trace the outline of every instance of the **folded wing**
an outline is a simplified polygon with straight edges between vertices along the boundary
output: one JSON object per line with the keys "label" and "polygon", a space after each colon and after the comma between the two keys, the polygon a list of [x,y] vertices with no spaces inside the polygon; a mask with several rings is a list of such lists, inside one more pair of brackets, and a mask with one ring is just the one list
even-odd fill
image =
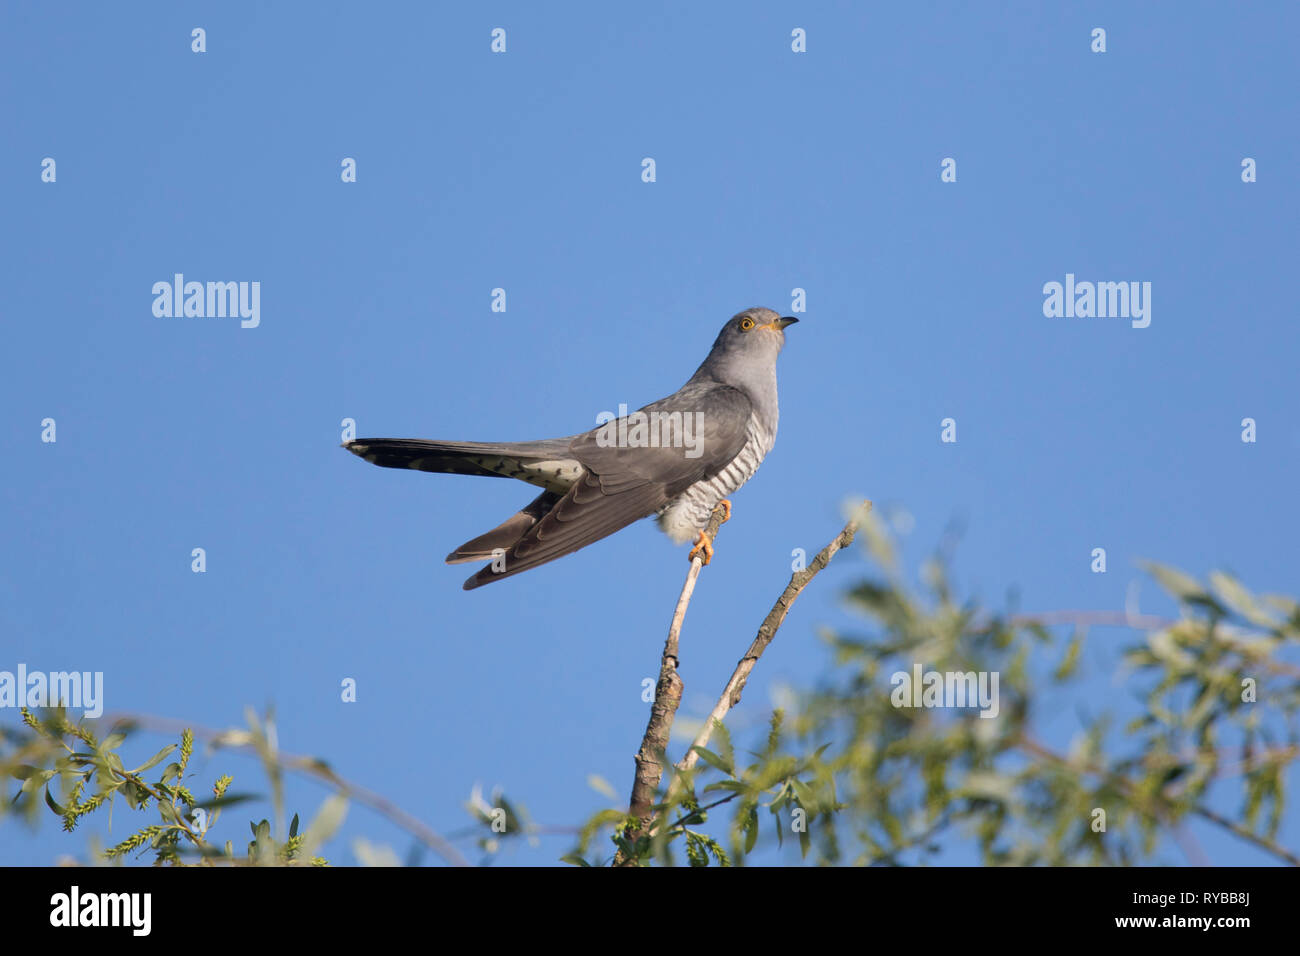
{"label": "folded wing", "polygon": [[696,482],[712,478],[732,461],[745,445],[752,408],[743,392],[717,383],[692,383],[668,399],[654,403],[632,414],[671,416],[680,423],[690,414],[689,433],[677,432],[678,442],[666,447],[649,447],[626,439],[636,434],[631,427],[620,431],[618,421],[573,438],[564,454],[581,465],[581,474],[553,506],[505,552],[502,571],[489,564],[465,582],[466,591],[505,578],[564,556],[658,511]]}

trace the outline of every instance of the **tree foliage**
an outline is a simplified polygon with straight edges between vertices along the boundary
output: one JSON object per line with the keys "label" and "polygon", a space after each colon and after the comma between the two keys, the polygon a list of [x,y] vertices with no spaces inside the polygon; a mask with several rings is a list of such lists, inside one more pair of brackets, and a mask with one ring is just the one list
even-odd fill
{"label": "tree foliage", "polygon": [[[1115,865],[1155,861],[1170,845],[1179,844],[1190,862],[1206,862],[1184,823],[1194,816],[1233,833],[1275,859],[1300,864],[1277,839],[1285,808],[1285,774],[1299,753],[1295,709],[1300,704],[1300,670],[1284,660],[1300,643],[1300,606],[1289,597],[1255,596],[1231,575],[1216,572],[1205,583],[1167,566],[1147,566],[1159,586],[1177,602],[1179,617],[1167,620],[1126,613],[1068,612],[1040,616],[989,612],[954,594],[942,555],[926,564],[919,587],[908,587],[894,563],[892,545],[874,520],[865,529],[883,573],[859,582],[847,594],[849,606],[865,620],[862,632],[824,635],[832,662],[822,685],[771,714],[766,735],[739,761],[726,734],[677,788],[665,779],[655,825],[642,829],[611,811],[596,815],[567,860],[588,863],[743,863],[749,854],[793,842],[803,860],[823,864],[920,864],[945,849],[987,865]],[[997,717],[983,718],[976,707],[897,707],[900,675],[927,672],[998,675]],[[1070,717],[1071,689],[1086,661],[1115,659],[1114,675],[1093,675],[1092,692]],[[1048,723],[1055,737],[1069,737],[1058,750],[1045,743]],[[1109,693],[1098,699],[1096,677],[1111,677]],[[603,832],[614,846],[603,855],[596,838]],[[1073,719],[1073,730],[1061,733],[1062,719]]]}
{"label": "tree foliage", "polygon": [[[752,858],[821,864],[918,864],[937,858],[987,864],[1118,865],[1163,861],[1176,846],[1190,863],[1209,863],[1186,824],[1192,818],[1222,829],[1274,859],[1300,866],[1300,858],[1278,840],[1286,806],[1286,776],[1299,754],[1300,669],[1287,661],[1300,643],[1300,605],[1291,598],[1253,594],[1232,575],[1216,572],[1203,582],[1167,566],[1150,565],[1147,570],[1179,610],[1169,619],[1119,612],[994,613],[956,595],[942,554],[923,566],[920,585],[906,583],[880,524],[872,518],[863,528],[878,571],[849,588],[845,600],[863,623],[853,632],[823,634],[830,661],[820,684],[766,714],[761,734],[718,726],[693,769],[678,772],[669,757],[650,826],[631,816],[612,788],[601,786],[613,804],[573,829],[576,845],[561,859],[573,865],[739,865]],[[231,777],[218,776],[198,794],[189,764],[196,740],[190,729],[139,766],[126,768],[119,751],[134,725],[73,722],[57,707],[38,715],[24,710],[22,726],[0,730],[0,773],[18,784],[7,811],[29,817],[52,812],[67,830],[120,801],[135,812],[127,838],[92,853],[102,861],[151,857],[154,864],[321,865],[317,850],[335,833],[356,789],[313,758],[293,758],[289,768],[309,771],[333,790],[305,831],[283,823],[283,755],[276,753],[272,720],[248,713],[248,729],[224,732],[208,744],[249,748],[261,757],[276,822],[251,820],[252,840],[236,849],[233,835],[216,841],[222,811],[253,796],[230,791]],[[466,806],[474,823],[453,838],[474,839],[485,862],[542,832],[519,802],[475,792]],[[918,670],[945,675],[997,675],[996,716],[981,716],[980,706],[900,706],[899,687]],[[453,862],[464,861],[444,840],[372,795],[369,802]],[[396,863],[395,853],[360,842],[356,852],[363,862]],[[758,716],[742,706],[745,722],[753,728]]]}

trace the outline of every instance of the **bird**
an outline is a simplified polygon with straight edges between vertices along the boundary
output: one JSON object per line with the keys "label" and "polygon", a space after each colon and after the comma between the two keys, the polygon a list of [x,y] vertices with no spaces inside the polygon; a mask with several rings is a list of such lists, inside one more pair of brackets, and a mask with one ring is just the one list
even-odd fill
{"label": "bird", "polygon": [[626,415],[609,418],[590,430],[556,439],[495,443],[361,437],[341,446],[373,465],[438,473],[513,478],[544,489],[538,497],[495,528],[459,546],[445,558],[448,564],[491,559],[489,563],[463,583],[467,591],[542,565],[580,549],[650,515],[677,545],[696,539],[688,557],[708,563],[713,554],[712,540],[705,530],[714,507],[722,503],[726,521],[732,512],[729,496],[753,476],[774,444],[778,422],[776,360],[785,343],[785,330],[799,319],[756,306],[737,313],[725,323],[700,367],[677,392]]}

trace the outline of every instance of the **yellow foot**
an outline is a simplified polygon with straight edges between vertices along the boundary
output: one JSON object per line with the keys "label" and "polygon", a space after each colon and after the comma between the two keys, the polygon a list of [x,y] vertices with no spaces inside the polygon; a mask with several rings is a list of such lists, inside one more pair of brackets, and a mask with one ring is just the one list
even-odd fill
{"label": "yellow foot", "polygon": [[702,564],[706,565],[710,563],[714,551],[711,540],[704,530],[700,530],[695,544],[688,555],[688,561],[694,561],[697,556],[702,556]]}
{"label": "yellow foot", "polygon": [[732,507],[731,502],[727,499],[723,499],[718,502],[718,504],[724,507],[725,514],[722,520],[722,524],[730,520],[732,515]]}

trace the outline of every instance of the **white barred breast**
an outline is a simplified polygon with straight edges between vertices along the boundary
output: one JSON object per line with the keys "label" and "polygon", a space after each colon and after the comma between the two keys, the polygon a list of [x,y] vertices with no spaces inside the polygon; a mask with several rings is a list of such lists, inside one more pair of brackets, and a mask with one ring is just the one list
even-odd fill
{"label": "white barred breast", "polygon": [[751,415],[747,428],[747,441],[735,458],[713,478],[696,483],[660,510],[657,517],[659,527],[679,544],[695,538],[698,532],[706,526],[710,515],[717,502],[733,493],[754,475],[765,456],[774,445],[775,430],[770,432],[761,424],[756,415]]}

